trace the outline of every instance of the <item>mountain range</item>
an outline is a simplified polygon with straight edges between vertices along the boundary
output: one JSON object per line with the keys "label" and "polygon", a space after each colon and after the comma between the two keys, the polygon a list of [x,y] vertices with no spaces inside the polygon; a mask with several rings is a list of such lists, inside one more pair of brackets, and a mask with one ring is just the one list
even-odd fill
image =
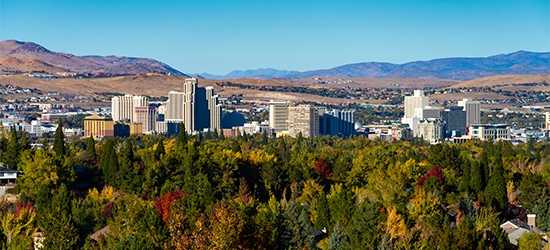
{"label": "mountain range", "polygon": [[[196,75],[203,78],[212,79],[241,78],[255,78],[260,79],[283,78],[292,79],[318,77],[373,78],[425,78],[458,80],[463,81],[497,75],[550,74],[550,52],[537,52],[519,51],[514,53],[476,58],[445,58],[426,61],[417,61],[400,64],[396,64],[384,62],[365,62],[345,65],[327,69],[313,70],[301,72],[267,68],[252,70],[235,70],[226,75],[213,75],[206,73]],[[80,56],[59,52],[53,52],[33,42],[22,42],[14,40],[0,41],[0,73],[31,72],[45,72],[53,74],[63,72],[88,73],[104,73],[118,75],[123,75],[156,72],[183,76],[187,75],[166,64],[153,59],[117,56]]]}
{"label": "mountain range", "polygon": [[154,72],[175,74],[181,76],[188,76],[183,73],[175,69],[164,63],[152,59],[128,57],[116,56],[77,56],[65,53],[51,51],[33,42],[24,42],[13,40],[0,41],[0,70],[6,72],[23,72],[42,71],[52,74],[65,72],[84,73],[97,73],[102,72],[108,74],[122,75]]}

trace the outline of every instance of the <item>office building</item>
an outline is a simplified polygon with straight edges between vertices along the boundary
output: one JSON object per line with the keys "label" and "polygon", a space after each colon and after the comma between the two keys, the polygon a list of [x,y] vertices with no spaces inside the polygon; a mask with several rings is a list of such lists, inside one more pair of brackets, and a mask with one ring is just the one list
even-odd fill
{"label": "office building", "polygon": [[415,108],[414,111],[414,117],[416,117],[422,119],[429,119],[431,118],[436,119],[441,118],[440,111],[440,109],[438,108],[427,106],[426,106],[422,108]]}
{"label": "office building", "polygon": [[147,97],[141,96],[135,96],[127,94],[123,96],[116,96],[112,98],[111,103],[112,114],[112,118],[114,122],[121,121],[125,121],[134,122],[134,107],[148,107],[148,102]]}
{"label": "office building", "polygon": [[289,135],[294,137],[301,133],[303,137],[311,137],[319,135],[319,117],[317,109],[313,106],[309,105],[299,105],[294,107],[288,107],[288,123],[289,125],[288,129]]}
{"label": "office building", "polygon": [[453,107],[446,107],[442,113],[442,119],[445,123],[445,133],[447,138],[455,137],[459,137],[467,134],[466,115],[466,111],[464,111],[462,107]]}
{"label": "office building", "polygon": [[463,110],[466,111],[466,124],[467,126],[471,126],[473,124],[480,124],[481,120],[480,111],[480,102],[478,101],[474,101],[467,99],[463,99],[462,101],[458,101],[458,106],[463,107]]}
{"label": "office building", "polygon": [[546,130],[550,130],[550,112],[546,112],[545,126]]}
{"label": "office building", "polygon": [[330,136],[338,135],[347,136],[351,135],[355,133],[354,123],[354,114],[355,110],[349,110],[345,109],[343,110],[333,109],[329,111],[324,107],[318,108],[319,114],[320,124],[319,122],[320,131],[319,131],[321,135],[332,135]]}
{"label": "office building", "polygon": [[415,109],[417,108],[421,108],[421,109],[429,105],[429,97],[425,96],[423,91],[421,90],[414,90],[413,95],[414,96],[406,96],[404,100],[404,118],[411,118],[415,116]]}
{"label": "office building", "polygon": [[269,103],[269,125],[274,129],[276,133],[279,132],[288,131],[287,121],[288,111],[288,104],[285,102],[274,102],[272,99]]}
{"label": "office building", "polygon": [[165,117],[165,121],[170,122],[183,122],[184,118],[183,108],[184,98],[184,92],[170,91],[168,97],[168,101],[166,102]]}
{"label": "office building", "polygon": [[472,124],[469,128],[469,136],[473,139],[487,140],[492,139],[493,141],[500,140],[510,140],[510,130],[509,125],[505,124]]}
{"label": "office building", "polygon": [[421,137],[425,140],[430,142],[431,143],[435,143],[439,142],[444,139],[444,123],[445,122],[440,119],[435,119],[432,118],[428,119],[424,119],[419,121],[418,124],[418,130],[417,137]]}
{"label": "office building", "polygon": [[156,118],[157,116],[156,109],[152,107],[135,107],[134,110],[134,122],[143,124],[143,130],[142,132],[147,134],[156,131]]}

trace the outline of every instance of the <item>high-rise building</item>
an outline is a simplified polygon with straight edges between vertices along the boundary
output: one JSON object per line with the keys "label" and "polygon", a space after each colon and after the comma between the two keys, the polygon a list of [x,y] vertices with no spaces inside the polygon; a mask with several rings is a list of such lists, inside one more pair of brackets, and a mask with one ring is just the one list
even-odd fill
{"label": "high-rise building", "polygon": [[319,135],[319,115],[317,110],[314,106],[308,105],[299,105],[294,107],[288,107],[288,123],[289,125],[288,130],[290,136],[296,136],[301,132],[303,137],[311,137]]}
{"label": "high-rise building", "polygon": [[421,109],[429,105],[429,97],[425,96],[423,91],[421,90],[414,90],[413,95],[414,96],[406,96],[404,100],[404,118],[411,118],[415,116],[415,109],[417,108],[421,108]]}
{"label": "high-rise building", "polygon": [[205,88],[206,90],[206,97],[208,105],[208,109],[210,114],[209,123],[209,128],[212,129],[221,129],[221,118],[222,108],[221,104],[218,103],[218,97],[214,92],[214,87],[210,86],[209,86]]}
{"label": "high-rise building", "polygon": [[[221,129],[221,110],[222,106],[218,102],[218,96],[214,94],[214,87],[209,87],[203,88],[197,86],[198,80],[195,78],[189,78],[185,80],[183,87],[183,92],[170,91],[167,105],[165,119],[168,123],[176,123],[183,122],[186,130],[189,133],[206,129]],[[168,129],[170,132],[170,127]]]}
{"label": "high-rise building", "polygon": [[320,116],[320,135],[337,135],[348,136],[355,133],[355,129],[354,127],[355,123],[354,118],[354,114],[355,110],[351,110],[345,109],[343,110],[333,109],[329,111],[324,107],[318,107],[318,112]]}
{"label": "high-rise building", "polygon": [[546,124],[545,122],[546,127],[545,125],[546,130],[550,130],[550,112],[546,112],[546,120],[545,118]]}
{"label": "high-rise building", "polygon": [[169,93],[168,100],[166,104],[165,119],[165,121],[170,122],[183,122],[184,118],[184,92],[170,91]]}
{"label": "high-rise building", "polygon": [[415,108],[414,111],[414,117],[417,117],[421,119],[428,119],[430,118],[437,119],[441,117],[440,113],[440,109],[435,107],[426,106],[422,108]]}
{"label": "high-rise building", "polygon": [[481,122],[480,109],[480,102],[478,101],[474,101],[467,99],[463,99],[462,101],[458,101],[458,106],[463,107],[463,110],[466,111],[466,126],[470,126],[474,124],[480,124]]}
{"label": "high-rise building", "polygon": [[139,123],[143,124],[143,133],[150,133],[154,131],[156,131],[156,119],[157,113],[155,108],[151,107],[135,107],[134,110],[134,117],[135,123]]}
{"label": "high-rise building", "polygon": [[112,104],[111,102],[112,110],[112,118],[114,122],[121,121],[125,121],[134,122],[134,116],[133,118],[134,111],[134,107],[148,107],[148,102],[147,97],[141,96],[135,96],[128,94],[122,96],[116,96],[112,98]]}
{"label": "high-rise building", "polygon": [[288,131],[288,127],[287,123],[288,117],[288,104],[285,102],[274,102],[272,99],[269,103],[269,122],[270,126],[274,129],[276,133],[279,132]]}
{"label": "high-rise building", "polygon": [[454,106],[456,107],[451,107],[445,108],[442,114],[442,120],[445,121],[446,126],[445,131],[446,137],[456,137],[460,136],[465,135],[467,130],[466,119],[466,111],[464,111],[462,107],[458,107]]}

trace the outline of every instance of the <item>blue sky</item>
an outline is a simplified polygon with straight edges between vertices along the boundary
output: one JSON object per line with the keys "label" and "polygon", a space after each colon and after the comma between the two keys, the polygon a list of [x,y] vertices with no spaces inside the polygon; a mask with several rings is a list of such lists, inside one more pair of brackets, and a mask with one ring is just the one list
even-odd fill
{"label": "blue sky", "polygon": [[397,63],[446,57],[481,57],[523,50],[541,52],[550,52],[550,0],[490,0],[482,1],[388,0],[364,1],[328,0],[292,0],[288,1],[234,0],[169,1],[79,0],[0,0],[0,40],[12,39],[35,42],[51,50],[79,55],[114,55],[152,58],[164,62],[185,73],[200,73],[225,74],[236,69],[272,68],[301,71],[333,67],[358,62],[379,61]]}

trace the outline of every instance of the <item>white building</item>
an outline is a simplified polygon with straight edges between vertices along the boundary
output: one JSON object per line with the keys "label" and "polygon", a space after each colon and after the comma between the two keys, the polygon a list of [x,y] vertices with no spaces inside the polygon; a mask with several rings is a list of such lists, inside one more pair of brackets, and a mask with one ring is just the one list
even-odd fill
{"label": "white building", "polygon": [[404,118],[411,118],[415,116],[415,109],[418,108],[422,109],[423,108],[429,105],[429,97],[425,96],[423,91],[421,90],[414,90],[413,95],[414,96],[406,96],[404,100]]}
{"label": "white building", "polygon": [[135,96],[127,94],[123,96],[116,96],[112,98],[112,104],[111,102],[112,110],[112,118],[114,122],[127,120],[134,123],[134,107],[148,107],[148,102],[147,97],[141,96]]}
{"label": "white building", "polygon": [[318,136],[320,131],[319,126],[319,115],[317,110],[314,106],[308,105],[299,105],[297,106],[288,108],[288,129],[289,135],[294,137],[301,133],[303,137],[309,137]]}
{"label": "white building", "polygon": [[431,119],[424,119],[419,121],[418,124],[418,133],[415,135],[418,137],[423,137],[423,138],[431,143],[435,143],[439,142],[444,139],[444,122],[440,119],[435,119],[429,118]]}
{"label": "white building", "polygon": [[473,124],[480,124],[481,120],[480,111],[480,102],[478,101],[474,101],[467,99],[463,99],[462,101],[458,101],[458,106],[463,107],[463,110],[466,111],[466,125],[469,126]]}
{"label": "white building", "polygon": [[492,139],[493,141],[500,140],[510,140],[510,129],[509,125],[505,124],[473,124],[469,126],[469,135],[473,139],[487,140]]}
{"label": "white building", "polygon": [[184,102],[184,92],[170,91],[167,103],[166,102],[165,119],[166,121],[175,122],[182,122],[184,118],[183,104]]}

